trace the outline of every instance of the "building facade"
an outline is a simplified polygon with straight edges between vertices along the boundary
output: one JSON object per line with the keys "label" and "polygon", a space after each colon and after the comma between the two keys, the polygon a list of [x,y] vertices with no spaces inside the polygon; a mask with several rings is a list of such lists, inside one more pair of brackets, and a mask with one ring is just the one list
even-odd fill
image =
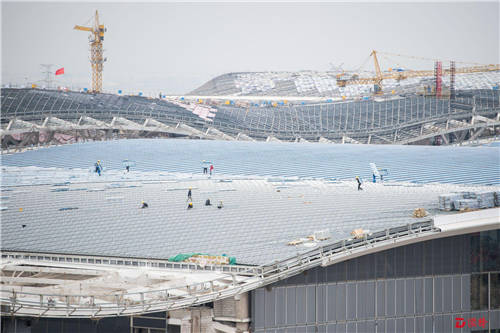
{"label": "building facade", "polygon": [[251,297],[252,328],[254,332],[278,333],[321,332],[395,332],[498,332],[500,328],[500,229],[430,240],[403,246],[367,255],[325,267],[317,267],[292,277],[253,291]]}

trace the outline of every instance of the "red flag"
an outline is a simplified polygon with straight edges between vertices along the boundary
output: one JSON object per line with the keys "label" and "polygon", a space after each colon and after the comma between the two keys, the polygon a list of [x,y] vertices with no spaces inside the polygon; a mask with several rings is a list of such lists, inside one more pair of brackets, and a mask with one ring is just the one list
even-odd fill
{"label": "red flag", "polygon": [[57,69],[55,73],[55,75],[59,75],[64,74],[64,66],[63,68]]}

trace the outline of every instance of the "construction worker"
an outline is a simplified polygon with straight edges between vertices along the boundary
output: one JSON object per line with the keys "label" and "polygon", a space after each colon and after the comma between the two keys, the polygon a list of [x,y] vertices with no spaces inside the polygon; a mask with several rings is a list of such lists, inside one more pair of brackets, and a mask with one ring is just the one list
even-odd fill
{"label": "construction worker", "polygon": [[218,210],[219,209],[223,208],[223,203],[221,200],[217,206]]}
{"label": "construction worker", "polygon": [[376,176],[374,172],[373,175],[373,183],[376,183]]}
{"label": "construction worker", "polygon": [[192,200],[192,189],[190,186],[188,191],[187,198],[188,202],[190,200]]}
{"label": "construction worker", "polygon": [[127,173],[129,172],[130,168],[130,166],[128,165],[126,165],[126,169]]}
{"label": "construction worker", "polygon": [[211,204],[210,199],[207,199],[205,203],[205,206],[211,206]]}
{"label": "construction worker", "polygon": [[210,166],[210,170],[209,168],[210,172],[210,175],[211,177],[214,167],[212,163]]}
{"label": "construction worker", "polygon": [[193,203],[191,202],[189,202],[187,208],[188,209],[192,209],[193,207]]}
{"label": "construction worker", "polygon": [[203,174],[207,174],[208,172],[208,168],[205,160],[203,160],[202,164],[203,170]]}
{"label": "construction worker", "polygon": [[356,176],[356,180],[358,184],[358,191],[360,190],[364,190],[361,188],[361,184],[362,184],[360,179],[359,176]]}
{"label": "construction worker", "polygon": [[148,208],[149,207],[148,204],[143,201],[141,203],[141,209]]}
{"label": "construction worker", "polygon": [[95,164],[95,172],[98,173],[99,177],[101,175],[102,167],[100,163],[100,160],[98,160]]}

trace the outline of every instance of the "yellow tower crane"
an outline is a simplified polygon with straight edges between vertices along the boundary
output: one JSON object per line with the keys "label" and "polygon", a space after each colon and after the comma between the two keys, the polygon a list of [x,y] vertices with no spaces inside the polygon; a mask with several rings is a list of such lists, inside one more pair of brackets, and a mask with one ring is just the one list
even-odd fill
{"label": "yellow tower crane", "polygon": [[103,46],[104,34],[106,30],[102,24],[99,24],[99,19],[98,12],[96,9],[93,26],[89,27],[76,25],[74,27],[75,30],[86,31],[91,33],[89,37],[90,47],[90,52],[91,54],[90,59],[92,71],[92,91],[99,94],[102,90],[102,81],[103,63],[107,60],[103,56]]}
{"label": "yellow tower crane", "polygon": [[[340,88],[349,85],[374,84],[376,94],[382,94],[382,81],[385,79],[395,79],[399,81],[402,80],[413,77],[425,77],[434,75],[434,70],[410,70],[398,72],[382,73],[377,57],[377,51],[373,50],[370,56],[373,57],[374,64],[376,75],[375,77],[360,78],[359,75],[355,74],[350,78],[345,79],[343,75],[337,75],[337,84]],[[484,65],[475,65],[477,66],[456,68],[455,74],[468,73],[499,71],[500,69],[500,65],[496,64]],[[449,69],[443,69],[443,75],[449,75],[452,71]],[[430,59],[418,58],[428,60]]]}

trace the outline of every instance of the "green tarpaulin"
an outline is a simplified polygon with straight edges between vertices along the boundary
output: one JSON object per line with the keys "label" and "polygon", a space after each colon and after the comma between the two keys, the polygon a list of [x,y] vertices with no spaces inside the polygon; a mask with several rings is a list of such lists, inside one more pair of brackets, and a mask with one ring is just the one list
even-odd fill
{"label": "green tarpaulin", "polygon": [[[209,255],[211,254],[195,253],[185,253],[183,254],[178,254],[175,256],[169,258],[168,260],[174,262],[181,262],[186,260],[193,256],[198,255]],[[236,263],[236,257],[229,257],[229,264],[231,265],[235,265]],[[227,255],[223,254],[222,255],[222,256],[227,257]]]}

